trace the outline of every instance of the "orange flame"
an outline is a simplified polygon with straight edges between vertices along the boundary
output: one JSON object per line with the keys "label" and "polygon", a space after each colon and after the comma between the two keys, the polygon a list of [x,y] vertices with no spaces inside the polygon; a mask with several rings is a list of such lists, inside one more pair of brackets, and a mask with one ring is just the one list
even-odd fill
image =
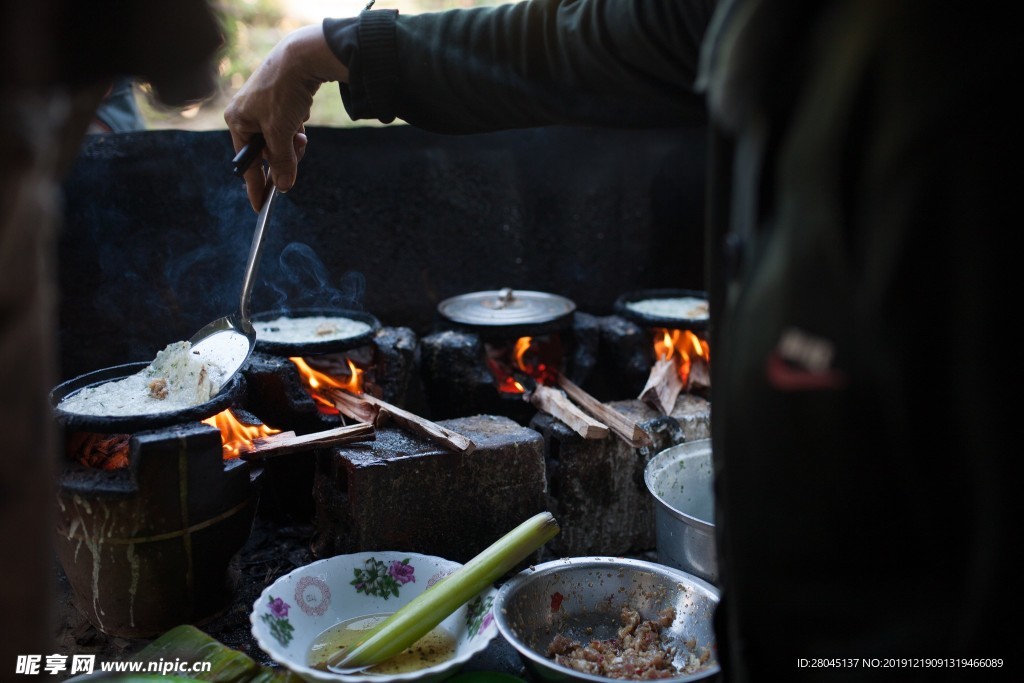
{"label": "orange flame", "polygon": [[[510,353],[499,351],[488,359],[488,365],[498,382],[499,392],[510,394],[524,394],[527,388],[515,378],[514,373],[517,371],[535,379],[538,383],[549,384],[555,382],[555,372],[548,361],[552,361],[559,347],[544,343],[529,336],[517,338]],[[506,360],[501,359],[502,354]]]}
{"label": "orange flame", "polygon": [[689,330],[654,328],[654,347],[656,357],[660,360],[674,359],[678,366],[678,372],[684,386],[688,386],[691,370],[694,363],[702,361],[706,365],[710,365],[710,352],[708,343]]}
{"label": "orange flame", "polygon": [[533,338],[529,336],[518,338],[513,349],[513,357],[518,368],[524,372],[528,372],[529,368],[525,362],[524,357],[526,353],[531,347],[533,343]]}
{"label": "orange flame", "polygon": [[247,425],[240,423],[229,408],[209,418],[202,420],[203,423],[218,428],[221,433],[224,460],[238,458],[241,452],[250,448],[256,439],[281,432],[278,430],[263,424],[257,425]]}
{"label": "orange flame", "polygon": [[349,377],[335,377],[313,369],[302,357],[290,357],[289,360],[296,366],[319,410],[326,414],[338,414],[333,401],[329,397],[329,389],[343,389],[356,394],[363,394],[363,377],[364,371],[358,367],[346,356],[345,360],[349,368]]}

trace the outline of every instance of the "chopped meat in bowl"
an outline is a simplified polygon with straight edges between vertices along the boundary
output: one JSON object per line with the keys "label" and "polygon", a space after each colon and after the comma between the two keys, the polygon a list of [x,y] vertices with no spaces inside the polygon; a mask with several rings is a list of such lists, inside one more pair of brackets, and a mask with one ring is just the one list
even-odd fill
{"label": "chopped meat in bowl", "polygon": [[496,622],[504,638],[517,649],[527,667],[541,679],[565,678],[583,681],[660,680],[692,682],[718,673],[712,618],[719,599],[716,587],[680,570],[645,561],[610,557],[586,557],[557,560],[526,569],[502,586],[494,607]]}

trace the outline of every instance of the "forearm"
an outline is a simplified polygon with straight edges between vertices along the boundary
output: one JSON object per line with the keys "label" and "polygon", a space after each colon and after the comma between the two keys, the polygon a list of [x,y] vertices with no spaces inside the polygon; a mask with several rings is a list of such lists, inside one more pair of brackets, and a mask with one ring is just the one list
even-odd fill
{"label": "forearm", "polygon": [[[580,3],[563,0],[534,0],[513,5],[393,18],[393,48],[384,44],[349,46],[344,56],[352,60],[351,84],[341,89],[350,113],[359,118],[399,118],[428,129],[447,132],[466,132],[549,124],[585,124],[623,126],[677,125],[704,120],[704,101],[694,92],[700,41],[715,3],[710,0],[666,3],[660,0],[588,0]],[[362,82],[363,69],[389,62],[394,64],[393,79],[381,81],[379,71],[371,84]],[[324,28],[336,55],[345,52],[329,19]]]}

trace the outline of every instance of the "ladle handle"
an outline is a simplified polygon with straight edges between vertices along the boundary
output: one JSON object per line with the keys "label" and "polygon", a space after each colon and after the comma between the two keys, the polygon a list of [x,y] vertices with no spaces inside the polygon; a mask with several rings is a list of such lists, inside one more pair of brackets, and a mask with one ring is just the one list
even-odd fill
{"label": "ladle handle", "polygon": [[239,313],[242,320],[248,322],[250,318],[250,301],[255,282],[255,278],[262,252],[264,243],[265,228],[270,216],[273,203],[277,194],[277,190],[270,175],[268,173],[265,187],[264,198],[257,221],[244,276],[241,294]]}
{"label": "ladle handle", "polygon": [[236,176],[242,177],[254,161],[259,158],[265,146],[265,139],[262,134],[256,133],[250,139],[249,143],[242,147],[232,160],[233,172]]}

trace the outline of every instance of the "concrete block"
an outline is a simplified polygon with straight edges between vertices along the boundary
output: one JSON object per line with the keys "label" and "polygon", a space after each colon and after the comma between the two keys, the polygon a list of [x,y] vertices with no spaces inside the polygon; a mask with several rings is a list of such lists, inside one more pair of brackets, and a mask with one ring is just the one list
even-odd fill
{"label": "concrete block", "polygon": [[312,548],[317,557],[372,550],[399,550],[432,554],[464,563],[528,517],[547,509],[542,435],[503,417],[485,415],[446,420],[438,423],[473,440],[477,448],[469,455],[454,453],[393,427],[383,427],[369,447],[350,447],[319,451],[314,485],[316,531]]}
{"label": "concrete block", "polygon": [[664,449],[684,441],[705,438],[710,434],[710,403],[698,397],[683,394],[678,400],[671,416],[662,415],[638,400],[615,401],[607,404],[640,423],[655,442],[650,447],[634,449],[613,434],[601,440],[586,440],[549,415],[539,412],[530,425],[544,435],[549,507],[563,530],[549,545],[552,553],[562,556],[598,555],[619,555],[643,552],[655,549],[655,540],[653,502],[644,482],[644,467],[654,455]]}

